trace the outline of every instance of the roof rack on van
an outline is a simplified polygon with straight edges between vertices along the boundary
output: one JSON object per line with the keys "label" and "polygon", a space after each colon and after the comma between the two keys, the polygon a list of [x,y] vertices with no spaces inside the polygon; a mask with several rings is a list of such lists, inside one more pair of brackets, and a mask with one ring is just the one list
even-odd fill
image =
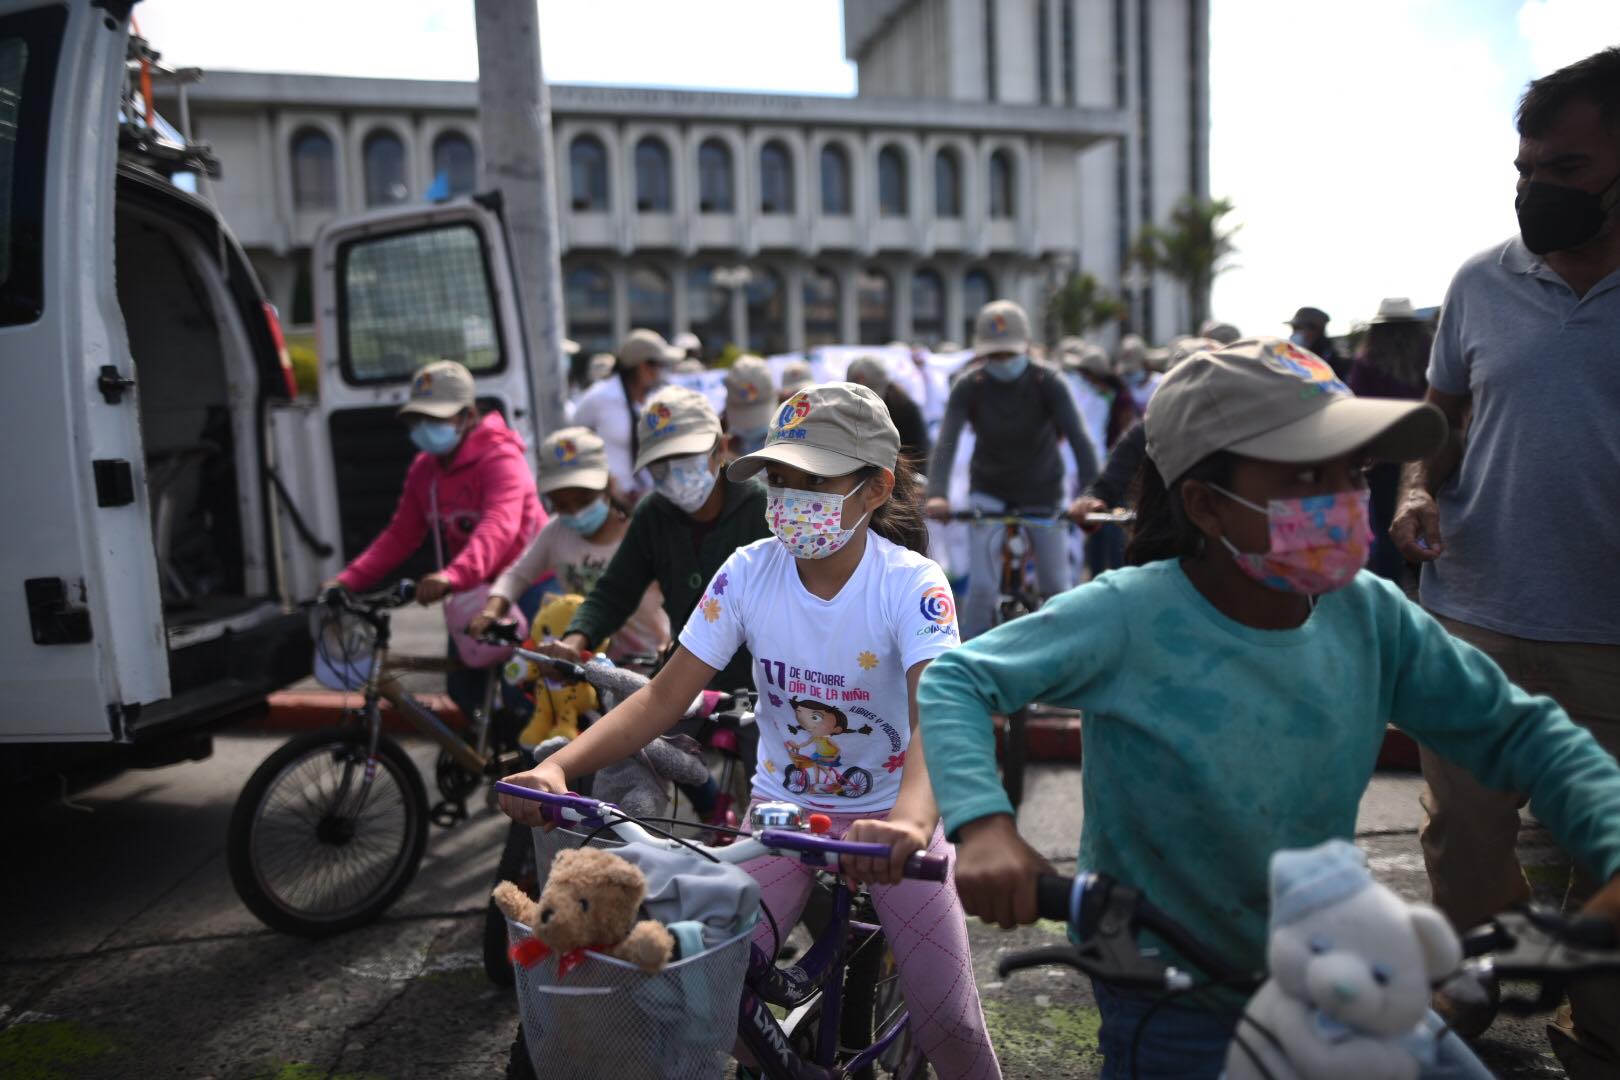
{"label": "roof rack on van", "polygon": [[[202,80],[202,72],[196,68],[173,69],[159,63],[161,55],[135,29],[129,37],[119,122],[119,147],[122,156],[172,178],[175,173],[194,172],[216,180],[221,174],[220,163],[207,142],[189,140],[185,92],[186,85]],[[179,87],[181,129],[176,129],[157,112],[152,90],[154,79],[175,82]]]}

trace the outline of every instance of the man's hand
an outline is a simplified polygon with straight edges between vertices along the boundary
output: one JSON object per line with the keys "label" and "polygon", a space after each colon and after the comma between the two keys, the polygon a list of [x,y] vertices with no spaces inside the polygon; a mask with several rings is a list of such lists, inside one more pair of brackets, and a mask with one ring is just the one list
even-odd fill
{"label": "man's hand", "polygon": [[935,496],[927,499],[924,506],[924,513],[931,518],[942,522],[949,521],[951,510],[949,502],[946,498]]}
{"label": "man's hand", "polygon": [[[567,779],[562,769],[548,760],[527,771],[514,774],[505,778],[506,782],[555,794],[567,794]],[[499,794],[500,809],[515,822],[550,831],[556,824],[542,817],[545,807],[538,802],[506,794]]]}
{"label": "man's hand", "polygon": [[1101,523],[1087,523],[1086,515],[1096,513],[1106,513],[1109,509],[1101,499],[1088,495],[1083,495],[1072,502],[1067,511],[1067,516],[1088,536],[1096,533],[1101,527]]}
{"label": "man's hand", "polygon": [[557,640],[537,644],[535,651],[555,659],[564,660],[578,664],[588,659],[588,643],[582,634],[569,633]]}
{"label": "man's hand", "polygon": [[1053,868],[1018,835],[1012,817],[1006,814],[998,814],[971,822],[960,830],[955,871],[956,887],[966,912],[1007,929],[1035,922],[1038,916],[1036,879],[1041,873],[1054,874]]}
{"label": "man's hand", "polygon": [[1403,556],[1410,562],[1428,562],[1437,559],[1444,551],[1438,507],[1434,497],[1426,490],[1414,487],[1403,494],[1390,527],[1389,535]]}
{"label": "man's hand", "polygon": [[858,856],[842,856],[841,867],[849,881],[877,884],[896,884],[903,880],[903,867],[913,853],[927,850],[931,837],[921,824],[897,819],[863,819],[852,824],[844,837],[847,841],[890,845],[890,856],[887,860]]}
{"label": "man's hand", "polygon": [[437,571],[424,576],[418,580],[416,587],[416,599],[419,604],[426,605],[436,602],[453,591],[449,578],[443,571]]}

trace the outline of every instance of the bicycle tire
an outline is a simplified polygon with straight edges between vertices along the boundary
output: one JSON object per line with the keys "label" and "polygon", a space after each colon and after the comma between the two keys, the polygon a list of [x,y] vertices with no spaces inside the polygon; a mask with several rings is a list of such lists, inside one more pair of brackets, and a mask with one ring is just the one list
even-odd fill
{"label": "bicycle tire", "polygon": [[1004,789],[1015,812],[1021,804],[1024,794],[1028,746],[1027,737],[1028,709],[1017,709],[1008,715],[1002,765],[1002,780]]}
{"label": "bicycle tire", "polygon": [[[530,828],[517,822],[511,822],[496,871],[494,882],[510,881],[516,884],[532,898],[538,898],[538,879],[532,832]],[[515,976],[508,953],[508,937],[505,915],[491,898],[487,903],[482,944],[484,970],[489,979],[498,986],[509,988],[515,985]]]}
{"label": "bicycle tire", "polygon": [[[425,848],[428,822],[427,795],[420,773],[403,749],[389,738],[379,738],[377,749],[378,770],[360,820],[332,816],[320,801],[335,794],[321,786],[323,762],[328,761],[351,782],[364,773],[367,733],[359,729],[329,729],[296,736],[272,753],[251,776],[234,806],[227,834],[227,863],[234,889],[246,907],[264,924],[275,930],[306,937],[324,937],[374,922],[403,892],[415,877]],[[292,862],[312,875],[335,869],[333,851],[348,851],[350,861],[366,854],[354,841],[369,809],[387,810],[389,801],[397,801],[398,813],[389,813],[386,821],[372,821],[367,838],[398,834],[397,851],[386,839],[381,872],[365,875],[357,897],[329,912],[295,904],[284,887],[272,880],[269,846],[282,837],[281,851],[298,842],[305,848]],[[293,794],[295,783],[301,805],[288,809],[273,825],[267,816],[280,794]],[[392,798],[376,784],[386,776],[397,795]]]}

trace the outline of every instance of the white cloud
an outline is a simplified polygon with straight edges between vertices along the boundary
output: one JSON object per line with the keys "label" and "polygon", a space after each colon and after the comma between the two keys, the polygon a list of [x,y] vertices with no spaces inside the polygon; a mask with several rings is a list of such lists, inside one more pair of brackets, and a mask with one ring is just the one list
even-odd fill
{"label": "white cloud", "polygon": [[1534,77],[1538,77],[1583,58],[1603,47],[1620,44],[1620,4],[1612,0],[1526,0],[1518,14],[1518,28],[1528,47]]}

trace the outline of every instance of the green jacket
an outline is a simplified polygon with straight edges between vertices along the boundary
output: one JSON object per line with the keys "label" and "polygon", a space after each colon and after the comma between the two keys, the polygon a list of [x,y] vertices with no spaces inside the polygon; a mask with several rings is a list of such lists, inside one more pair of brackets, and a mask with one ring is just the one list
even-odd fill
{"label": "green jacket", "polygon": [[[715,573],[735,550],[770,535],[765,516],[766,491],[756,478],[739,484],[726,480],[725,503],[699,545],[693,543],[694,522],[661,494],[648,495],[636,508],[620,545],[597,583],[569,625],[567,633],[578,632],[594,643],[614,634],[636,610],[649,584],[658,583],[673,635],[678,636]],[[712,688],[727,692],[752,686],[751,657],[744,648],[712,682]]]}

